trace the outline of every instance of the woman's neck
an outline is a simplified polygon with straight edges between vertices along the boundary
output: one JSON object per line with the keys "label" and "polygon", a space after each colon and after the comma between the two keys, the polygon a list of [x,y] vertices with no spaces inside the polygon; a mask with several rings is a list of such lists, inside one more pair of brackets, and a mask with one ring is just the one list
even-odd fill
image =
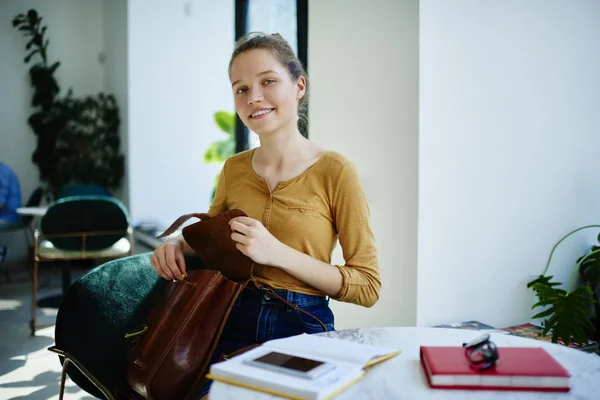
{"label": "woman's neck", "polygon": [[281,166],[289,162],[293,162],[299,159],[303,159],[311,156],[311,149],[310,142],[300,134],[298,129],[294,127],[296,129],[286,131],[282,130],[269,134],[260,136],[260,146],[255,153],[255,157],[260,164],[275,166]]}

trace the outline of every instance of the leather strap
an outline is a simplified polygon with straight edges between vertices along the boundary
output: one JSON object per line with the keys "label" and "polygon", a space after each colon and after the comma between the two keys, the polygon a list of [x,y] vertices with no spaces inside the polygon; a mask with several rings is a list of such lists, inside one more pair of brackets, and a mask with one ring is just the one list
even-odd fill
{"label": "leather strap", "polygon": [[219,361],[227,360],[236,356],[242,354],[246,352],[262,345],[262,343],[255,343],[253,344],[245,347],[228,354],[224,354],[220,357]]}
{"label": "leather strap", "polygon": [[208,214],[204,213],[192,213],[190,214],[186,214],[181,216],[176,220],[161,234],[156,238],[162,238],[170,235],[177,231],[178,228],[185,222],[191,218],[196,217],[202,221],[211,218]]}
{"label": "leather strap", "polygon": [[294,304],[289,302],[278,294],[276,293],[274,289],[257,281],[256,281],[253,276],[252,281],[257,288],[266,292],[272,295],[277,298],[283,302],[287,305],[298,311],[302,312],[317,321],[323,328],[325,332],[328,332],[326,325],[318,318],[309,312]]}

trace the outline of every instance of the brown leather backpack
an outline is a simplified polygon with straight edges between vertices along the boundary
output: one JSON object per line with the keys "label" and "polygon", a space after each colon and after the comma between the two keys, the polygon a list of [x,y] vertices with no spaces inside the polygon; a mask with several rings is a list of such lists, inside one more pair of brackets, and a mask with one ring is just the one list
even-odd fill
{"label": "brown leather backpack", "polygon": [[[127,379],[132,389],[144,398],[153,400],[194,398],[206,380],[205,375],[211,356],[214,351],[231,310],[237,298],[248,284],[252,284],[276,297],[299,311],[312,315],[282,298],[272,289],[256,281],[252,275],[254,263],[237,249],[231,235],[229,219],[247,214],[234,208],[211,218],[206,214],[187,214],[177,219],[161,236],[169,236],[191,217],[198,217],[201,221],[184,228],[182,232],[184,239],[202,259],[206,269],[191,271],[187,277],[170,285],[162,301],[156,305],[139,331],[128,334],[132,341],[132,350],[127,371]],[[313,316],[327,331],[325,325]]]}

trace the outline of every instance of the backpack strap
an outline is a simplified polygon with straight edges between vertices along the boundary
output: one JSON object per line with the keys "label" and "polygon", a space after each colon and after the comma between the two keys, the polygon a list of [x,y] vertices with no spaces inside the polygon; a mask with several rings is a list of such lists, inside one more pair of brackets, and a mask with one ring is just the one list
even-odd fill
{"label": "backpack strap", "polygon": [[294,309],[303,313],[309,316],[319,323],[323,328],[325,332],[328,332],[326,325],[318,318],[309,312],[294,304],[288,301],[278,294],[276,293],[274,289],[257,281],[253,276],[251,280],[254,285],[260,290],[262,290],[277,298],[287,305]]}
{"label": "backpack strap", "polygon": [[185,222],[191,218],[195,217],[200,219],[202,221],[211,218],[208,214],[204,213],[192,213],[190,214],[186,214],[181,216],[174,221],[163,233],[158,236],[158,238],[162,238],[170,235],[177,231],[178,228]]}

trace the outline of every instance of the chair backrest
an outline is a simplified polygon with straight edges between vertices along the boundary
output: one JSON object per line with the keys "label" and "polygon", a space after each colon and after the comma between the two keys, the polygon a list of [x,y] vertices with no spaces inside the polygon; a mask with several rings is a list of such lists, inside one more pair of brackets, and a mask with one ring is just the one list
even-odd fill
{"label": "chair backrest", "polygon": [[[106,263],[89,271],[71,285],[63,299],[58,312],[55,331],[56,346],[78,360],[97,379],[110,390],[117,399],[130,398],[119,394],[131,393],[126,380],[126,368],[130,342],[124,338],[125,333],[138,329],[155,303],[160,297],[168,282],[156,274],[150,263],[150,252],[146,254],[123,258]],[[76,368],[71,364],[66,371],[74,383],[89,393],[99,398],[104,398],[99,390]]]}
{"label": "chair backrest", "polygon": [[110,196],[110,194],[106,188],[100,185],[92,184],[74,184],[66,187],[60,191],[56,198],[57,199],[61,199],[66,197],[95,195],[98,196]]}
{"label": "chair backrest", "polygon": [[[115,198],[103,196],[73,196],[60,199],[50,204],[46,213],[42,218],[40,225],[41,230],[44,235],[51,235],[77,233],[96,233],[106,231],[126,231],[130,224],[128,214],[123,204]],[[122,238],[125,234],[116,234],[89,235],[85,239],[85,250],[98,250],[108,248]],[[48,237],[55,247],[67,250],[82,250],[83,241],[82,237]]]}

